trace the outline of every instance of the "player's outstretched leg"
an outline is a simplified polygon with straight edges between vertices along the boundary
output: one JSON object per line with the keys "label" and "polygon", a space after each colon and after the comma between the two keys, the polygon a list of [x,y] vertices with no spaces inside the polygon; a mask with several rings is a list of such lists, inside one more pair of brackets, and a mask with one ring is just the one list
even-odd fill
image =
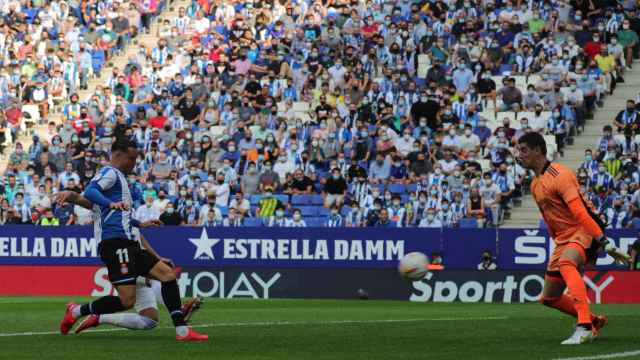
{"label": "player's outstretched leg", "polygon": [[[181,308],[185,322],[189,323],[190,319],[195,312],[200,309],[204,301],[204,298],[198,296],[188,300],[183,304]],[[149,280],[149,285],[155,294],[157,303],[164,305],[164,301],[162,297],[162,282],[155,280]]]}
{"label": "player's outstretched leg", "polygon": [[146,316],[143,316],[136,313],[116,313],[118,314],[91,315],[84,319],[76,329],[75,332],[79,333],[90,328],[104,324],[108,324],[132,330],[149,330],[155,328],[158,322]]}
{"label": "player's outstretched leg", "polygon": [[110,314],[123,311],[132,307],[135,301],[135,285],[125,285],[123,286],[118,286],[118,292],[120,296],[108,296],[102,297],[94,301],[81,305],[71,303],[67,305],[65,315],[60,324],[60,330],[61,334],[66,335],[77,321],[79,319],[85,316],[90,315]]}
{"label": "player's outstretched leg", "polygon": [[161,292],[163,301],[171,317],[176,330],[176,340],[207,340],[208,336],[197,333],[190,327],[186,323],[182,312],[182,308],[179,290],[176,279],[175,273],[170,266],[163,262],[157,262],[149,273],[155,278],[162,282],[161,287]]}

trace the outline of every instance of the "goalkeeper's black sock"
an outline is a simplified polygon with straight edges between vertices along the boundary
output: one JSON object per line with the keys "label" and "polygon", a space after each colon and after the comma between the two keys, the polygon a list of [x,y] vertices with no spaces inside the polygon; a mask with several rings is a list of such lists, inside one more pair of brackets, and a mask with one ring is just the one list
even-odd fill
{"label": "goalkeeper's black sock", "polygon": [[119,312],[126,310],[121,301],[119,297],[115,296],[105,296],[94,301],[83,305],[80,308],[80,316],[86,316],[90,314],[100,315],[101,314],[109,314]]}
{"label": "goalkeeper's black sock", "polygon": [[174,326],[178,327],[181,326],[187,326],[181,309],[181,301],[180,297],[179,290],[176,280],[166,282],[162,282],[161,292],[164,303],[168,310],[171,316]]}

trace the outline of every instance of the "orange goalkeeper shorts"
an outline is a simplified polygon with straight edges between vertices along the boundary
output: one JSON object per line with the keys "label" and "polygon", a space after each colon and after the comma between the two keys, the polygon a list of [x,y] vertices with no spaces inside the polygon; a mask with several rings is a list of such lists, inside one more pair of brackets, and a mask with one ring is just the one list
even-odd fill
{"label": "orange goalkeeper shorts", "polygon": [[593,240],[592,237],[585,232],[580,230],[570,236],[568,240],[564,240],[562,244],[556,244],[555,248],[552,253],[547,266],[547,271],[552,272],[559,272],[559,262],[562,255],[568,244],[572,243],[577,244],[583,249],[582,256],[584,261],[586,261],[586,250],[589,249]]}

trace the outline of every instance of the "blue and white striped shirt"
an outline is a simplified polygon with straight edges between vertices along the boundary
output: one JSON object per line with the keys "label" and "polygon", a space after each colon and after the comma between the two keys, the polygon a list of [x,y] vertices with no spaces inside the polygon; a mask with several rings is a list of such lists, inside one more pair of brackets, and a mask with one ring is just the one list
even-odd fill
{"label": "blue and white striped shirt", "polygon": [[105,166],[100,171],[91,181],[85,194],[88,199],[92,200],[90,196],[87,196],[87,191],[94,189],[98,191],[106,198],[114,203],[123,202],[129,206],[128,210],[124,211],[111,209],[107,206],[95,204],[93,208],[94,214],[94,236],[98,242],[102,241],[122,239],[127,239],[133,241],[138,241],[138,237],[132,226],[133,210],[133,201],[126,177],[120,170],[111,166]]}

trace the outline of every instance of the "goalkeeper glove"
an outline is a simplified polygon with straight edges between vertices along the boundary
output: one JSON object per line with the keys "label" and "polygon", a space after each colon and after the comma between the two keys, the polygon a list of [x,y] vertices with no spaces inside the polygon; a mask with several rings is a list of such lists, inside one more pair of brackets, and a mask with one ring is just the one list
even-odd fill
{"label": "goalkeeper glove", "polygon": [[631,260],[630,255],[626,254],[616,247],[614,243],[609,240],[603,235],[595,241],[599,241],[602,245],[606,253],[611,256],[614,260],[616,264],[625,266],[629,266]]}

